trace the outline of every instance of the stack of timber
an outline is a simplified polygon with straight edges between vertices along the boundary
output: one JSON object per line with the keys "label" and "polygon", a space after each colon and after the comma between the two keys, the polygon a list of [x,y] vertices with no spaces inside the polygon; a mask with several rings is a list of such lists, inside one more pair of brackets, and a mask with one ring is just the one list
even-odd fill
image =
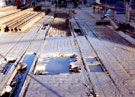
{"label": "stack of timber", "polygon": [[50,9],[45,10],[44,12],[40,12],[34,11],[34,8],[30,8],[20,11],[13,12],[6,15],[0,16],[1,21],[0,22],[0,31],[4,31],[8,32],[6,31],[15,32],[23,32],[29,28],[33,26],[32,25],[38,21],[49,12],[50,12]]}
{"label": "stack of timber", "polygon": [[33,11],[33,8],[30,8],[23,11],[20,11],[15,13],[2,18],[0,18],[1,19],[0,24],[2,24],[11,20],[25,14],[31,11]]}
{"label": "stack of timber", "polygon": [[0,28],[2,29],[0,30],[10,31],[14,32],[18,30],[15,28],[25,22],[28,22],[26,21],[32,18],[39,13],[34,12],[32,13],[28,13],[21,16],[8,22],[4,23],[4,26]]}
{"label": "stack of timber", "polygon": [[20,25],[16,27],[17,31],[23,32],[24,31],[31,27],[34,23],[38,21],[44,16],[45,16],[45,13],[41,12],[42,13],[39,13],[35,16],[30,19],[26,22],[25,22]]}

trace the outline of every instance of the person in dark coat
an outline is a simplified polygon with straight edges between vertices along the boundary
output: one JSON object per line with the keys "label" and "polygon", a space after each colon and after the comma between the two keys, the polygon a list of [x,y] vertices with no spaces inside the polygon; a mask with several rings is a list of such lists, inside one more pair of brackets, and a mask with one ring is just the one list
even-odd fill
{"label": "person in dark coat", "polygon": [[78,0],[73,0],[74,9],[75,8],[79,7],[78,6]]}

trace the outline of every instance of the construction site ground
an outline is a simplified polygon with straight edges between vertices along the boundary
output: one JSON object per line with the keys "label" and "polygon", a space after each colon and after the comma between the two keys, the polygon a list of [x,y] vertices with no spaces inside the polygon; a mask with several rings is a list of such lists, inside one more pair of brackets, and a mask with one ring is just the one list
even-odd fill
{"label": "construction site ground", "polygon": [[[95,96],[102,97],[135,97],[135,45],[135,40],[121,31],[114,31],[112,26],[106,26],[102,25],[98,26],[96,24],[97,20],[100,20],[100,14],[94,13],[93,12],[91,7],[74,8],[76,9],[68,8],[57,8],[55,11],[52,7],[52,11],[38,22],[29,30],[24,33],[20,33],[0,32],[0,53],[8,59],[12,59],[16,58],[21,62],[25,56],[34,54],[35,56],[29,71],[19,94],[19,97],[97,97]],[[66,57],[71,55],[75,55],[77,60],[78,65],[81,69],[80,72],[74,73],[67,72],[63,73],[55,74],[40,74],[35,75],[34,72],[35,68],[40,64],[40,59],[49,58]],[[2,75],[0,78],[0,91],[2,91],[4,80],[7,78]],[[70,18],[69,22],[70,26],[66,25],[65,22],[68,18],[69,16]],[[61,16],[61,12],[65,14],[65,16]],[[46,23],[47,25],[42,26]],[[66,63],[63,63],[64,66]],[[56,68],[57,67],[51,67]]]}

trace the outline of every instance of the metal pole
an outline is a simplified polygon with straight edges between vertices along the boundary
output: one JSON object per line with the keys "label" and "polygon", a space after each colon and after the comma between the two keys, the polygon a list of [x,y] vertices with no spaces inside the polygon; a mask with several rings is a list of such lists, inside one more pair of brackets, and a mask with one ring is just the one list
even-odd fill
{"label": "metal pole", "polygon": [[119,28],[113,20],[108,16],[107,17],[107,18],[110,22],[112,25],[115,31],[116,30]]}
{"label": "metal pole", "polygon": [[129,22],[129,6],[127,1],[126,4],[126,22]]}
{"label": "metal pole", "polygon": [[124,0],[124,10],[126,14],[126,0]]}

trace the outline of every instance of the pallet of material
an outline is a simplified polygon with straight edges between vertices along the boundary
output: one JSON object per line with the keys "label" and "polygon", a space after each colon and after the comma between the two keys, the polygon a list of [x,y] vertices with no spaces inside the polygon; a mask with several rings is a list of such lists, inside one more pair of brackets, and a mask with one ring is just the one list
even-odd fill
{"label": "pallet of material", "polygon": [[11,10],[17,9],[17,6],[5,6],[7,7],[0,8],[0,12],[3,12]]}

